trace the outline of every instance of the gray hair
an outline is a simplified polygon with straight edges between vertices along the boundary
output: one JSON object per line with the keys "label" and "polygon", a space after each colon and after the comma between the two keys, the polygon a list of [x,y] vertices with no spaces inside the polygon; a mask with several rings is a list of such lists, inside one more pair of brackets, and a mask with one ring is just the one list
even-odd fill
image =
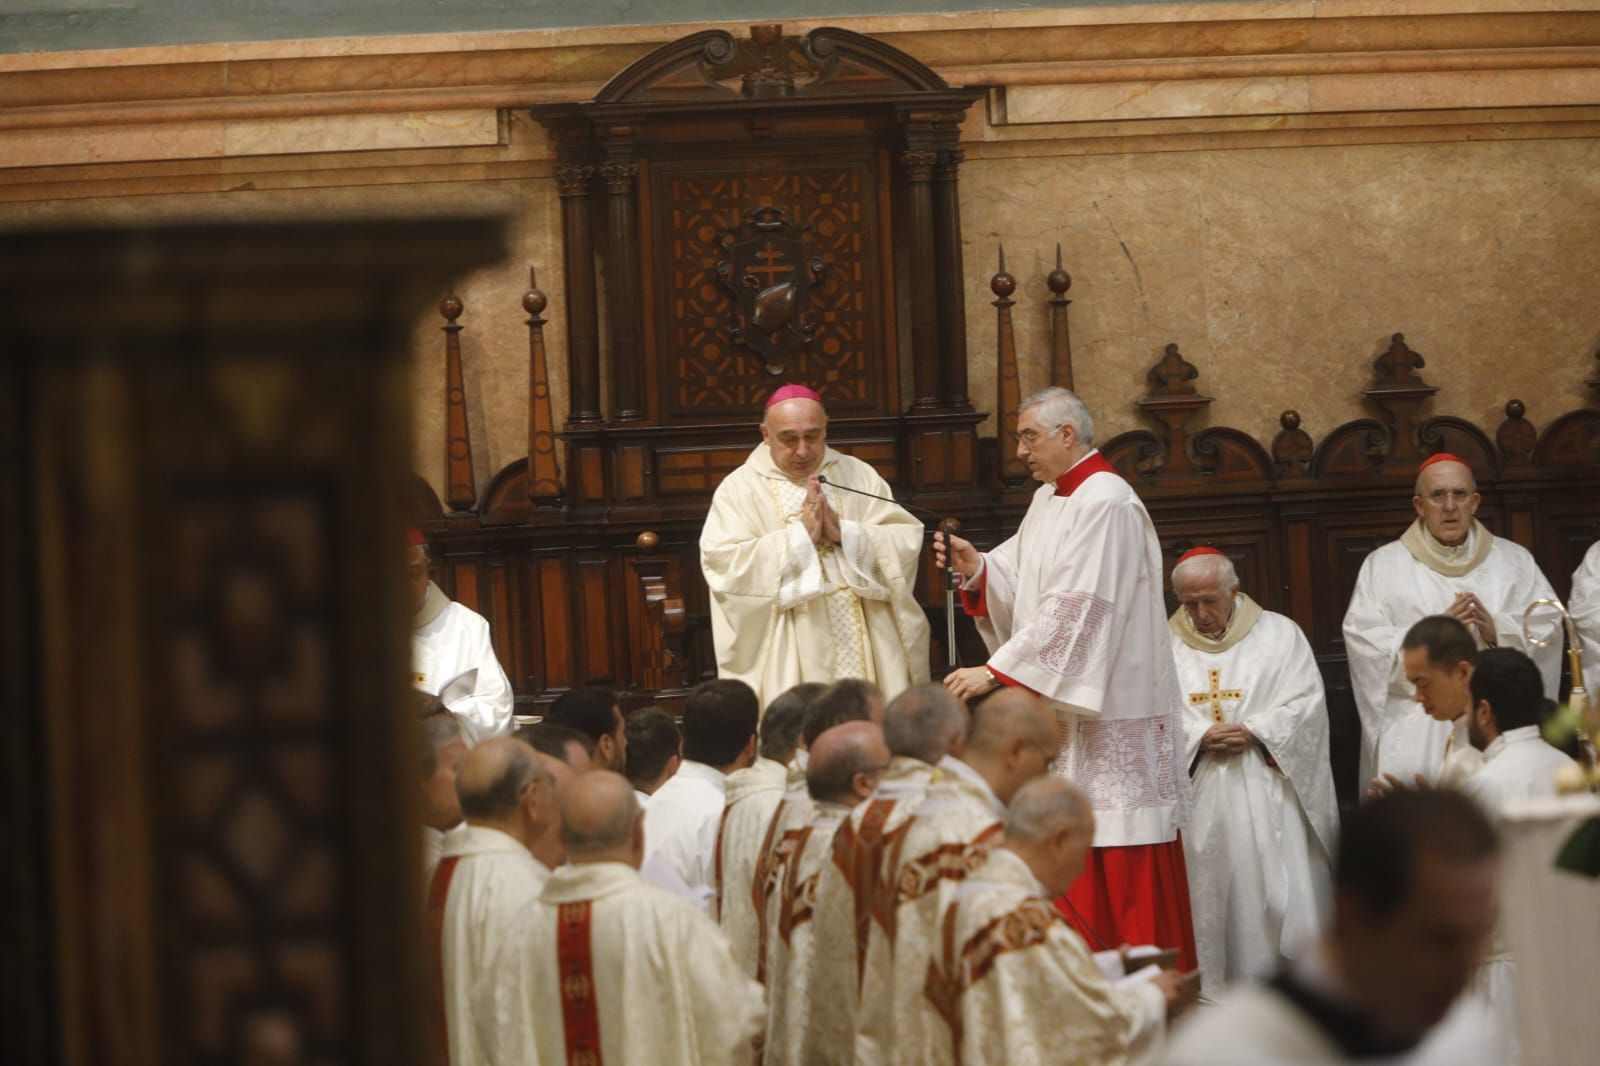
{"label": "gray hair", "polygon": [[1018,414],[1037,407],[1036,418],[1043,427],[1052,429],[1064,425],[1073,425],[1079,443],[1085,446],[1092,446],[1094,439],[1094,421],[1086,405],[1073,391],[1057,386],[1050,386],[1030,394],[1020,404]]}
{"label": "gray hair", "polygon": [[461,739],[461,730],[459,721],[455,715],[447,711],[441,711],[421,719],[422,744],[421,759],[421,778],[425,781],[433,777],[437,771],[439,755],[450,744]]}
{"label": "gray hair", "polygon": [[1009,840],[1037,843],[1043,841],[1064,826],[1081,827],[1092,814],[1092,805],[1081,791],[1062,779],[1047,775],[1024,784],[1012,797],[1004,827],[1004,835]]}
{"label": "gray hair", "polygon": [[960,702],[940,684],[925,683],[906,689],[885,707],[883,722],[884,741],[892,755],[914,758],[929,764],[935,763],[948,751],[952,741],[965,733],[968,727],[968,716]]}
{"label": "gray hair", "polygon": [[1238,589],[1239,581],[1233,562],[1228,556],[1207,553],[1192,557],[1179,563],[1174,567],[1171,578],[1174,591],[1191,580],[1203,580],[1207,577],[1215,578],[1219,586],[1224,589]]}

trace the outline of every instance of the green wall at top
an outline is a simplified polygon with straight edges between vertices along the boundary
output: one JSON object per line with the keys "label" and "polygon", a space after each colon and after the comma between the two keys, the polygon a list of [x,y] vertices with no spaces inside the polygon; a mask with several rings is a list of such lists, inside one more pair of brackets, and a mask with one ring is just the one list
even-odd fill
{"label": "green wall at top", "polygon": [[1111,6],[1160,2],[1156,0],[1015,0],[998,6],[965,0],[805,0],[801,4],[779,0],[449,0],[0,0],[0,52],[51,51],[279,39],[527,29],[675,22],[718,21],[737,26],[752,22],[857,15]]}

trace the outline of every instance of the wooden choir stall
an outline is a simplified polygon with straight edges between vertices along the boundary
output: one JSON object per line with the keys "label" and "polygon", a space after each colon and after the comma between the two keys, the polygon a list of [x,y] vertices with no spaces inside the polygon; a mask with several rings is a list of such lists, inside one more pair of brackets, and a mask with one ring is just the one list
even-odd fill
{"label": "wooden choir stall", "polygon": [[[906,503],[955,518],[982,548],[1014,529],[1034,486],[1015,456],[1015,409],[1027,390],[1073,381],[1067,273],[1059,259],[1038,292],[1021,294],[1003,259],[989,282],[998,340],[998,438],[981,438],[968,395],[965,310],[981,287],[962,278],[958,125],[980,91],[951,87],[919,62],[863,35],[824,28],[797,39],[758,25],[747,40],[708,30],[660,48],[617,75],[589,102],[536,108],[559,153],[569,405],[557,430],[543,333],[549,297],[534,284],[525,295],[531,383],[528,455],[503,468],[480,493],[473,478],[457,336],[460,300],[444,301],[448,477],[444,502],[417,478],[412,516],[428,532],[441,587],[490,618],[499,655],[528,714],[572,685],[604,678],[634,702],[674,702],[715,669],[696,543],[712,491],[755,445],[763,400],[777,385],[797,381],[820,390],[830,410],[829,444],[872,463]],[[1100,442],[1105,454],[1145,497],[1169,560],[1198,543],[1226,549],[1251,595],[1304,628],[1320,660],[1329,694],[1336,776],[1343,801],[1353,802],[1358,729],[1339,626],[1364,555],[1406,528],[1416,464],[1438,450],[1468,457],[1481,484],[1483,522],[1531,549],[1562,596],[1584,550],[1600,531],[1600,408],[1584,407],[1536,428],[1513,397],[1496,427],[1445,414],[1451,396],[1423,376],[1424,359],[1399,332],[1390,338],[1350,337],[1351,394],[1360,391],[1373,416],[1330,427],[1309,427],[1290,409],[1270,442],[1227,427],[1189,428],[1212,401],[1176,342],[1127,355],[1128,374],[1148,381],[1139,410],[1152,427]],[[1012,323],[1018,313],[1047,315],[1050,381],[1021,381]],[[929,561],[919,588],[933,623],[935,664],[946,662],[940,589]],[[962,662],[981,662],[982,644],[962,620]],[[1429,376],[1448,376],[1450,356],[1433,353]],[[1551,374],[1582,375],[1583,366],[1552,366]],[[1600,366],[1588,382],[1600,401]]]}

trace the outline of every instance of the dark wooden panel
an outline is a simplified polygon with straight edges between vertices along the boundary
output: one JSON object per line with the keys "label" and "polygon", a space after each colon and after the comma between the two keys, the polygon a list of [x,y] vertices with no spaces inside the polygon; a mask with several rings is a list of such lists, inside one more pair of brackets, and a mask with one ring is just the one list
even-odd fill
{"label": "dark wooden panel", "polygon": [[537,558],[539,601],[539,611],[542,622],[542,643],[544,667],[543,688],[548,689],[564,689],[576,684],[577,668],[569,607],[574,601],[568,587],[566,562],[562,556],[545,554]]}

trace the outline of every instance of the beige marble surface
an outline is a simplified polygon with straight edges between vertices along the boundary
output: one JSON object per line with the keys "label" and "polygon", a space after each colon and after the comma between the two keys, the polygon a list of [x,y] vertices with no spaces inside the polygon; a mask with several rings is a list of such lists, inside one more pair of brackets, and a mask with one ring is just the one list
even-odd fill
{"label": "beige marble surface", "polygon": [[1600,142],[1571,141],[1383,145],[970,161],[963,172],[970,363],[975,402],[993,409],[995,339],[987,286],[999,241],[1020,287],[1016,315],[1024,389],[1042,386],[1047,366],[1044,279],[1059,239],[1073,283],[1071,315],[1076,381],[1109,434],[1144,426],[1133,403],[1144,393],[1144,374],[1170,340],[1200,369],[1200,391],[1215,397],[1208,423],[1233,425],[1269,442],[1284,408],[1298,408],[1314,438],[1343,421],[1368,414],[1359,394],[1390,334],[1400,330],[1429,363],[1423,377],[1441,387],[1428,412],[1467,416],[1493,432],[1506,399],[1522,398],[1536,426],[1582,403],[1600,331],[1590,296],[1600,263]]}

